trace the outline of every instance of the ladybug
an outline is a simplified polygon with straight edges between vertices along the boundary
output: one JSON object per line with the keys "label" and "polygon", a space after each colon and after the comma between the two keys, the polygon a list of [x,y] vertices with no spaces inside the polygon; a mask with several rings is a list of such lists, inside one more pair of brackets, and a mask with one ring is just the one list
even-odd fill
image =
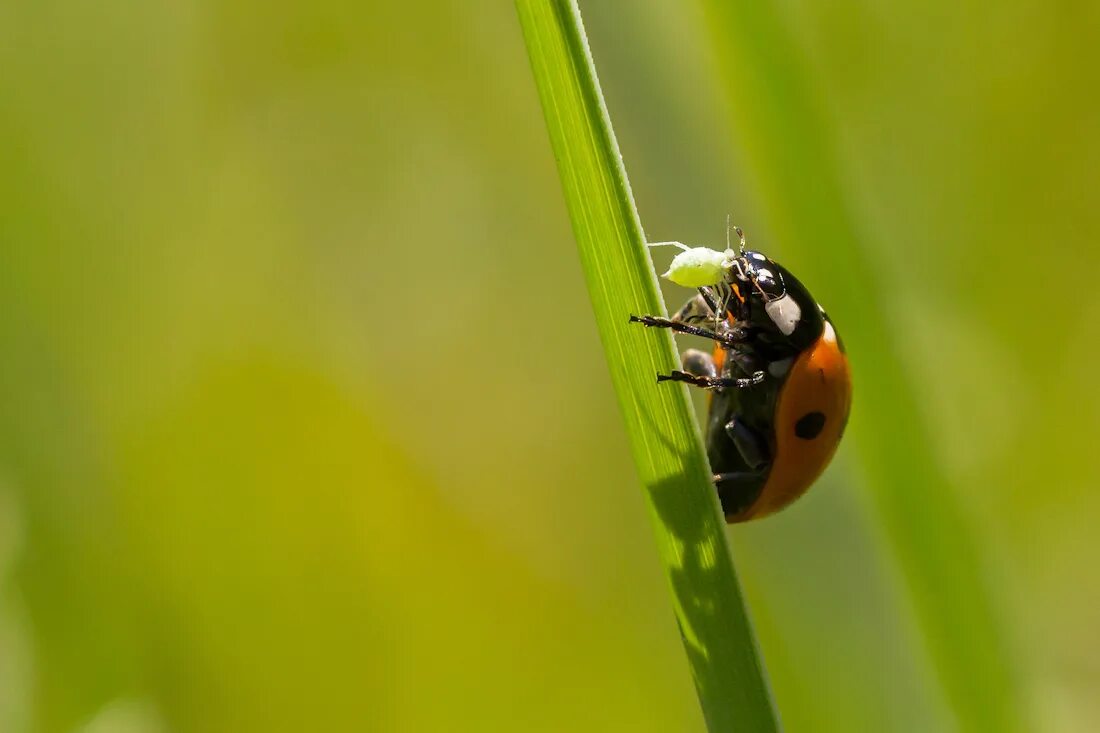
{"label": "ladybug", "polygon": [[[739,253],[726,248],[717,283],[703,286],[671,319],[653,316],[631,316],[630,321],[714,340],[713,354],[689,348],[682,354],[683,370],[657,376],[657,381],[684,382],[710,391],[705,443],[726,522],[735,523],[763,517],[782,509],[805,492],[829,463],[840,441],[849,416],[852,391],[849,366],[843,343],[830,319],[801,282],[784,267],[758,251],[746,250],[744,234],[737,228],[742,243]],[[666,276],[675,281],[676,261]],[[672,242],[687,252],[699,252]]]}

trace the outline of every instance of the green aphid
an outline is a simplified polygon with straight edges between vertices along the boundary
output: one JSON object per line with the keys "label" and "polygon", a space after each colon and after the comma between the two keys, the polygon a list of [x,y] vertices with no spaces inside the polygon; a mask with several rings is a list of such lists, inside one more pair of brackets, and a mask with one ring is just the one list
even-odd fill
{"label": "green aphid", "polygon": [[[672,261],[667,272],[661,276],[682,287],[695,288],[711,286],[723,281],[725,274],[737,259],[739,253],[732,249],[727,240],[727,247],[723,252],[706,247],[690,247],[680,242],[670,241],[666,242],[649,243],[649,247],[664,246],[674,246],[682,250]],[[745,240],[742,230],[738,227],[734,229],[740,239],[741,249],[744,252]]]}

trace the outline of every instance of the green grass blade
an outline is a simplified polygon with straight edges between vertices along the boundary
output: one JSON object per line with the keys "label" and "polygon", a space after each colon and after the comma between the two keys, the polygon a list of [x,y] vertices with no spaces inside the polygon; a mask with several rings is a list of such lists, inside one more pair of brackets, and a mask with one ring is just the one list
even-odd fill
{"label": "green grass blade", "polygon": [[577,5],[566,0],[517,0],[517,7],[542,103],[598,326],[626,424],[630,445],[653,515],[659,549],[671,586],[676,614],[706,721],[711,731],[776,731],[775,713],[729,551],[697,426],[684,387],[655,383],[655,374],[676,368],[678,362],[672,337],[667,332],[646,330],[628,322],[629,314],[664,312],[631,193],[595,73]]}
{"label": "green grass blade", "polygon": [[962,730],[979,732],[1024,730],[1022,699],[1013,671],[1013,662],[971,524],[939,465],[926,430],[916,418],[922,412],[903,371],[897,333],[886,320],[888,296],[879,285],[852,209],[844,195],[840,168],[831,154],[833,138],[826,116],[816,106],[807,72],[799,60],[798,50],[773,3],[706,1],[719,62],[729,84],[738,133],[742,136],[762,204],[785,254],[796,253],[803,269],[815,272],[815,281],[829,284],[833,297],[826,303],[849,344],[855,376],[856,397],[850,433],[859,445],[875,504],[904,573],[929,654]]}

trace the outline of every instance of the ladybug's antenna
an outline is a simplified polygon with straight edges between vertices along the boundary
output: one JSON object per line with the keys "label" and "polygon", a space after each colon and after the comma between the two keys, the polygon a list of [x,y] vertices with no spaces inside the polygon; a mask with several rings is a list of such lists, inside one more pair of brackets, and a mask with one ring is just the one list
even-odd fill
{"label": "ladybug's antenna", "polygon": [[727,251],[731,249],[731,238],[730,236],[731,230],[736,233],[739,239],[739,251],[742,256],[744,254],[746,245],[746,238],[741,227],[731,225],[731,215],[727,213],[727,230],[726,234],[727,244]]}

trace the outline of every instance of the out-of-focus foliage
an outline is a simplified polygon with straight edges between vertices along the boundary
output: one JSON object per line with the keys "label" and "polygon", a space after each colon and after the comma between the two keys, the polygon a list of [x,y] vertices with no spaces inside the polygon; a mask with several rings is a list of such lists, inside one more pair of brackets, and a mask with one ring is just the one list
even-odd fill
{"label": "out-of-focus foliage", "polygon": [[[160,3],[15,0],[0,4],[0,731],[530,730],[698,731],[703,729],[598,344],[511,3],[191,2]],[[1010,633],[1027,706],[1043,731],[1093,731],[1100,724],[1095,519],[1100,513],[1100,470],[1090,451],[1100,431],[1100,390],[1094,389],[1100,310],[1091,293],[1100,272],[1100,153],[1096,8],[1034,1],[998,5],[782,3],[804,72],[832,122],[828,138],[881,285],[876,303],[837,291],[807,263],[786,259],[826,305],[843,302],[846,319],[873,308],[893,325],[921,414],[896,415],[930,429],[939,461],[975,529]],[[730,530],[779,708],[788,731],[948,731],[953,726],[874,515],[862,466],[847,445],[815,491],[776,518]],[[771,253],[771,206],[753,186],[746,139],[730,121],[705,19],[696,6],[665,1],[641,4],[585,3],[587,30],[648,235],[718,245],[727,211]],[[848,342],[854,360],[880,345]]]}

